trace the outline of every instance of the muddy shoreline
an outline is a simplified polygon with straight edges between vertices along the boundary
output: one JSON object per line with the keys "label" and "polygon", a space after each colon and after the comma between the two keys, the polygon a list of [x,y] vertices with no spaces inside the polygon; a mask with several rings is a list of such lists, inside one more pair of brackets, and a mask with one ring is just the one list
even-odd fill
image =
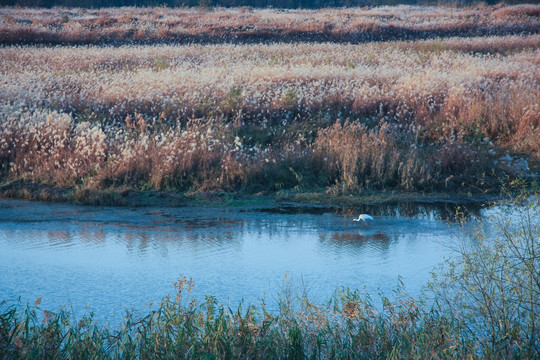
{"label": "muddy shoreline", "polygon": [[275,206],[299,204],[303,206],[327,206],[365,204],[373,205],[380,204],[388,204],[400,202],[465,204],[470,203],[488,203],[500,200],[500,196],[494,193],[436,192],[408,192],[388,190],[365,190],[358,194],[342,195],[333,195],[320,191],[315,190],[310,192],[284,191],[273,193],[260,193],[256,194],[242,193],[212,192],[184,192],[149,190],[136,190],[127,188],[95,189],[78,189],[59,187],[22,181],[0,182],[0,198],[48,202],[68,203],[81,205],[102,206],[137,207],[170,207],[203,206],[225,207],[270,205]]}

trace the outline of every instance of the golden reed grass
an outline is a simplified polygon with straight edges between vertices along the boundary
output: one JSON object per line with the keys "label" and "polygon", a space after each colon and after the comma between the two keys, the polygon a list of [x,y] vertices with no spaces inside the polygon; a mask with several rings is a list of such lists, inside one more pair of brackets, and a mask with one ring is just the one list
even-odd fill
{"label": "golden reed grass", "polygon": [[[0,48],[2,83],[0,115],[0,170],[3,181],[18,179],[67,187],[104,188],[119,186],[198,191],[275,191],[283,189],[322,190],[334,193],[386,188],[408,190],[476,189],[496,184],[499,177],[535,177],[540,159],[540,87],[538,76],[540,35],[532,34],[367,43],[363,44],[305,43],[182,45],[73,46],[54,47],[6,46]],[[397,21],[430,31],[430,26],[457,26],[478,12],[490,21],[526,29],[538,23],[535,4],[524,6],[451,9],[399,7],[287,12],[279,16],[275,10],[259,10],[250,15],[277,28],[285,23],[296,26],[323,17],[336,24],[332,29],[354,29],[351,18]],[[133,9],[135,17],[165,22],[186,11],[194,16],[177,20],[192,22],[184,31],[203,31],[198,23],[217,16],[231,26],[248,18],[231,16],[245,10],[235,9],[199,14],[191,10]],[[25,18],[54,24],[62,10],[1,9],[2,22],[32,26]],[[119,9],[72,11],[90,24],[105,14],[120,16]],[[123,22],[128,29],[140,20]]]}

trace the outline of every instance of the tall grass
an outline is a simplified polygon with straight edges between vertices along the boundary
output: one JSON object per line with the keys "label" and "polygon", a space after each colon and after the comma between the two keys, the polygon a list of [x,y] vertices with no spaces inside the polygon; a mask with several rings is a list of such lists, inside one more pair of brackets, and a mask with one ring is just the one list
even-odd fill
{"label": "tall grass", "polygon": [[331,193],[354,193],[365,189],[432,190],[466,190],[497,187],[499,177],[535,176],[540,158],[540,85],[537,77],[538,35],[367,44],[362,46],[331,44],[220,45],[94,47],[2,47],[0,67],[4,83],[0,96],[0,180],[21,180],[77,189],[106,189],[112,187],[190,191],[225,191],[272,192],[284,189],[327,191]]}
{"label": "tall grass", "polygon": [[268,312],[264,304],[233,309],[220,306],[212,296],[201,303],[183,297],[188,289],[179,288],[176,296],[163,299],[157,308],[145,314],[127,312],[120,327],[112,328],[100,325],[89,315],[76,322],[66,309],[55,313],[44,312],[37,306],[23,307],[3,304],[0,315],[0,354],[5,359],[32,358],[159,358],[272,359],[377,358],[454,358],[474,356],[474,343],[460,340],[459,323],[445,316],[435,309],[425,310],[420,303],[400,292],[393,301],[384,297],[382,309],[375,306],[370,298],[356,291],[344,290],[339,292],[331,302],[325,305],[312,304],[306,298],[291,302],[283,299],[278,312]]}
{"label": "tall grass", "polygon": [[26,9],[10,8],[0,9],[0,44],[138,44],[171,43],[183,44],[190,43],[224,43],[297,42],[306,41],[351,43],[460,36],[460,37],[538,33],[540,24],[538,20],[539,6],[531,4],[512,6],[490,6],[459,8],[446,7],[398,6],[390,7],[306,10],[256,9],[249,8],[215,9],[206,12],[196,9],[162,8],[70,9],[65,8],[43,9]]}
{"label": "tall grass", "polygon": [[[305,137],[305,130],[299,129],[294,124],[287,127],[277,126],[267,130],[276,134],[267,135],[268,144],[248,143],[259,131],[250,126],[235,128],[232,124],[212,119],[192,119],[183,127],[179,126],[156,129],[148,125],[140,115],[136,126],[128,120],[126,126],[113,126],[103,127],[98,123],[77,122],[70,115],[54,112],[21,112],[12,108],[4,108],[9,114],[0,126],[3,136],[0,146],[0,166],[4,179],[18,179],[64,187],[98,189],[113,187],[129,187],[139,189],[170,189],[186,191],[247,191],[252,192],[299,188],[306,190],[321,188],[338,193],[351,193],[366,189],[394,188],[407,190],[430,189],[465,189],[487,183],[490,167],[494,165],[489,154],[476,151],[461,140],[456,142],[451,139],[438,144],[416,145],[419,137],[407,130],[383,122],[370,128],[358,121],[336,121],[333,125],[307,131],[311,139]],[[503,175],[505,170],[512,175],[514,170],[496,166]],[[244,136],[235,135],[243,130]]]}
{"label": "tall grass", "polygon": [[281,359],[465,359],[518,359],[536,359],[540,354],[540,333],[538,325],[540,320],[539,254],[540,216],[537,193],[523,192],[511,199],[508,208],[483,224],[436,273],[423,301],[410,297],[401,283],[389,297],[383,294],[376,298],[357,290],[339,289],[329,302],[315,304],[306,296],[284,289],[276,307],[271,311],[263,299],[259,305],[240,305],[236,308],[224,307],[209,295],[202,302],[190,296],[194,283],[182,277],[175,285],[176,293],[167,297],[149,310],[141,312],[127,311],[119,326],[106,326],[95,320],[92,313],[77,320],[65,309],[53,313],[39,308],[40,299],[33,305],[10,304],[3,301],[0,305],[0,355],[4,359],[37,358],[90,358]]}

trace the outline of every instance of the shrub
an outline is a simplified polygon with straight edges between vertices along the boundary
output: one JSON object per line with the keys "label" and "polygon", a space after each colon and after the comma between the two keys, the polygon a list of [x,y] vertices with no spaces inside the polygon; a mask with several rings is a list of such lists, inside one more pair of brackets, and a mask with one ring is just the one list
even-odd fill
{"label": "shrub", "polygon": [[540,353],[540,214],[538,191],[524,190],[520,182],[513,182],[505,189],[504,194],[509,195],[511,200],[506,199],[497,205],[500,210],[474,230],[473,241],[467,240],[458,243],[455,249],[457,256],[449,261],[442,267],[444,271],[436,275],[431,286],[442,311],[452,314],[459,319],[465,336],[471,339],[477,348],[477,353],[486,358],[497,359],[519,358],[528,359],[536,358]]}

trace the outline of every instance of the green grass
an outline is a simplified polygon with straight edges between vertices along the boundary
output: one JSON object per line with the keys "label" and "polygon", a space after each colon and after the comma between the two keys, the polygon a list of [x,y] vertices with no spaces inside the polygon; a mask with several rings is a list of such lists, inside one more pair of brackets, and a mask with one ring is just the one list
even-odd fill
{"label": "green grass", "polygon": [[[189,298],[190,287],[184,278],[177,283],[177,296],[164,298],[156,309],[142,315],[127,311],[120,327],[110,328],[98,324],[90,314],[77,321],[66,309],[53,313],[41,311],[38,301],[35,306],[8,305],[3,302],[0,313],[0,355],[4,359],[35,358],[126,358],[251,359],[392,358],[413,358],[423,354],[429,357],[442,357],[459,341],[460,331],[459,323],[448,318],[435,309],[426,310],[418,302],[399,291],[394,300],[383,297],[384,309],[377,309],[370,298],[349,289],[340,290],[331,302],[324,305],[314,305],[304,298],[293,299],[282,297],[278,313],[268,312],[265,305],[229,308],[218,305],[214,297],[208,297],[200,304]],[[460,356],[474,355],[473,343],[466,342],[451,351]]]}
{"label": "green grass", "polygon": [[453,192],[431,192],[427,193],[419,192],[391,191],[362,191],[355,194],[333,194],[321,188],[302,191],[282,190],[275,192],[262,192],[254,194],[249,192],[232,193],[228,192],[191,192],[150,190],[136,190],[129,187],[112,187],[104,190],[96,189],[73,189],[33,183],[20,179],[16,180],[0,183],[0,198],[12,198],[35,201],[75,203],[81,205],[104,206],[129,206],[142,207],[159,205],[166,207],[199,206],[224,207],[270,205],[278,205],[282,203],[293,203],[311,205],[331,205],[378,204],[386,204],[400,202],[436,202],[483,203],[499,198],[496,194]]}

